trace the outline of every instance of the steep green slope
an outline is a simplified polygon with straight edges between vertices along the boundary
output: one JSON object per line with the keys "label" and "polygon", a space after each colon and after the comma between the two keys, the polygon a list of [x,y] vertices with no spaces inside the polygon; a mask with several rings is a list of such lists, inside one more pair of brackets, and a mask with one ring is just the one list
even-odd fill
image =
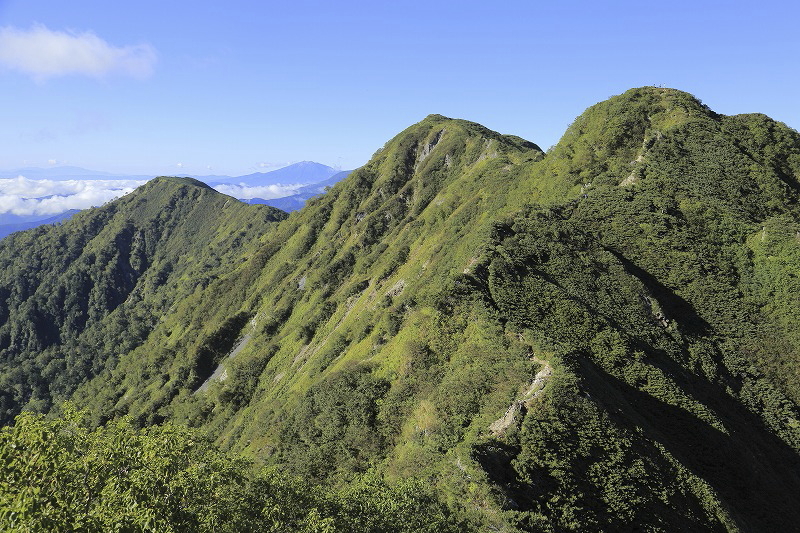
{"label": "steep green slope", "polygon": [[[492,132],[475,124],[432,116],[393,139],[370,162],[305,209],[292,215],[269,241],[235,272],[213,285],[173,313],[153,333],[154,344],[141,348],[141,356],[128,358],[131,365],[121,364],[116,374],[110,372],[86,390],[87,398],[115,395],[95,402],[99,410],[114,404],[139,418],[146,417],[156,409],[177,410],[194,423],[227,424],[233,413],[249,404],[255,410],[278,408],[284,401],[294,402],[346,347],[360,345],[347,359],[358,362],[369,354],[372,344],[384,345],[397,332],[405,283],[414,284],[414,298],[429,298],[438,291],[437,282],[448,279],[453,262],[464,268],[476,253],[480,235],[488,236],[493,213],[505,205],[515,163],[541,158],[542,152],[529,143]],[[222,324],[236,315],[251,320],[229,330],[229,344],[240,336],[250,339],[230,364],[227,380],[208,394],[194,394],[197,382],[185,379],[171,409],[140,392],[145,384],[135,381],[140,364],[155,365],[187,338],[186,331],[204,331],[203,335],[189,337],[195,343],[174,360],[169,376],[194,375],[198,351],[224,333],[204,327]],[[261,419],[251,415],[235,417],[234,425],[247,421],[260,438],[265,438]],[[108,387],[105,380],[122,379],[122,386]],[[285,371],[302,365],[302,372]],[[265,387],[274,380],[279,387]],[[201,303],[215,301],[213,308]],[[244,428],[224,432],[245,432]]]}
{"label": "steep green slope", "polygon": [[[775,279],[792,278],[799,146],[797,133],[762,116],[720,117],[686,93],[646,87],[596,105],[579,118],[546,157],[536,147],[470,123],[433,116],[400,134],[348,179],[282,224],[275,237],[235,272],[206,289],[153,333],[155,341],[83,391],[94,411],[152,419],[153,413],[213,429],[223,444],[320,480],[342,479],[375,466],[390,476],[422,475],[434,481],[482,527],[577,529],[765,529],[786,527],[795,520],[798,489],[797,343],[791,323],[798,304]],[[197,353],[220,337],[245,340],[207,387],[197,391]],[[168,384],[142,382],[137,369],[148,356],[150,363],[172,360]],[[205,331],[187,350],[183,343],[188,331]],[[781,247],[781,262],[767,260],[769,246]],[[169,399],[152,391],[172,390]]]}
{"label": "steep green slope", "polygon": [[[649,530],[789,531],[800,521],[800,340],[793,320],[800,310],[796,279],[800,268],[800,134],[762,115],[721,116],[684,92],[642,87],[593,106],[577,119],[549,154],[521,139],[492,132],[476,124],[434,115],[402,132],[332,190],[235,251],[216,278],[175,296],[138,346],[131,346],[97,370],[72,396],[99,422],[125,414],[141,424],[170,420],[208,429],[221,445],[327,485],[343,485],[371,470],[389,479],[417,476],[431,483],[475,530],[524,531]],[[125,337],[106,329],[109,343]]]}
{"label": "steep green slope", "polygon": [[175,302],[201,289],[232,266],[242,253],[242,249],[287,215],[273,208],[245,205],[194,180],[182,178],[156,178],[130,195],[101,208],[85,210],[60,226],[43,227],[9,236],[0,245],[0,420],[6,422],[23,407],[43,411],[72,393],[75,388],[105,368],[114,366],[118,358],[144,342],[161,317]]}
{"label": "steep green slope", "polygon": [[[533,497],[533,508],[573,510],[561,527],[619,529],[655,521],[671,529],[739,529],[747,531],[791,530],[799,521],[800,468],[797,393],[798,346],[791,323],[800,303],[767,279],[791,280],[795,263],[800,167],[800,135],[784,126],[759,115],[719,117],[686,95],[667,90],[635,90],[590,109],[579,119],[551,155],[576,154],[589,145],[605,159],[579,165],[597,169],[581,176],[582,193],[577,200],[555,208],[529,208],[495,226],[493,250],[477,268],[481,285],[510,330],[519,332],[537,350],[551,353],[568,377],[553,385],[547,398],[522,420],[518,434],[504,440],[509,455],[503,475],[525,490],[510,491],[515,498]],[[602,127],[615,118],[639,115],[648,120],[607,133]],[[764,257],[767,248],[775,251],[771,261]],[[764,271],[774,261],[772,276]]]}

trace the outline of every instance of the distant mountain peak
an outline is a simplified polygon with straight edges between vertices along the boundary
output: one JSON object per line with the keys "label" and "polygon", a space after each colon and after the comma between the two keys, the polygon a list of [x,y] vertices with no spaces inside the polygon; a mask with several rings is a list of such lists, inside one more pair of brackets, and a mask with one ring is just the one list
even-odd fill
{"label": "distant mountain peak", "polygon": [[320,182],[328,179],[340,171],[324,164],[311,161],[302,161],[274,170],[266,172],[258,172],[246,175],[222,179],[210,182],[211,185],[241,185],[249,187],[256,187],[280,184],[297,184],[306,185]]}

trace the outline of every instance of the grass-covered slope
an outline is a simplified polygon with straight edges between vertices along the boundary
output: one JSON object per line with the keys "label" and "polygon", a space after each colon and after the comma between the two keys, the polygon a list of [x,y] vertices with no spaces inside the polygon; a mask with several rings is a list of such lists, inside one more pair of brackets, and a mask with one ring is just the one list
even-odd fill
{"label": "grass-covered slope", "polygon": [[[141,351],[82,391],[96,412],[170,418],[213,429],[222,444],[319,480],[339,480],[374,466],[390,476],[423,476],[433,480],[482,527],[537,529],[769,529],[794,524],[798,491],[797,340],[791,325],[798,306],[785,284],[793,280],[798,164],[798,133],[763,116],[720,117],[685,92],[649,88],[632,91],[586,110],[547,156],[532,145],[470,123],[432,116],[395,137],[364,167],[286,221],[247,262],[167,317]],[[242,342],[203,389],[198,387],[198,355],[224,337],[226,347]],[[142,380],[161,360],[172,366],[158,380]]]}
{"label": "grass-covered slope", "polygon": [[23,407],[36,410],[48,410],[54,401],[63,401],[78,386],[142,343],[167,310],[177,301],[208,285],[212,280],[231,269],[245,247],[286,214],[265,206],[247,206],[194,180],[182,178],[157,178],[129,195],[106,206],[80,212],[62,225],[42,227],[9,236],[0,243],[0,419],[6,422]]}
{"label": "grass-covered slope", "polygon": [[[433,115],[399,134],[362,167],[301,210],[230,252],[235,259],[189,291],[176,293],[139,342],[104,360],[72,397],[98,421],[129,414],[139,425],[170,420],[208,429],[220,445],[327,485],[343,485],[371,470],[387,478],[418,477],[428,481],[475,530],[517,531],[676,530],[789,531],[800,521],[800,393],[797,280],[800,269],[800,134],[762,115],[719,116],[690,95],[670,89],[636,88],[586,110],[547,155],[531,143],[466,122]],[[126,336],[105,329],[109,344]]]}
{"label": "grass-covered slope", "polygon": [[[397,306],[406,292],[428,299],[440,291],[438,282],[446,282],[455,263],[463,270],[478,251],[482,235],[488,235],[493,213],[504,206],[516,163],[543,156],[532,143],[500,135],[475,124],[432,116],[390,141],[372,161],[290,218],[238,269],[166,316],[138,357],[132,357],[87,389],[87,397],[117,396],[97,402],[99,410],[115,404],[118,411],[145,418],[159,408],[168,416],[186,417],[194,423],[250,425],[237,430],[265,439],[262,417],[232,415],[244,408],[258,411],[277,408],[285,401],[296,402],[310,387],[343,351],[351,353],[336,365],[360,362],[394,337],[403,317]],[[227,379],[198,394],[197,363],[200,354],[223,336],[231,347],[238,336],[248,340],[227,365]],[[167,373],[176,385],[174,398],[161,399],[145,393],[134,369],[167,359],[174,365]],[[121,379],[119,386],[106,386],[107,380]],[[242,316],[238,323],[225,322]],[[231,324],[224,332],[220,325]]]}

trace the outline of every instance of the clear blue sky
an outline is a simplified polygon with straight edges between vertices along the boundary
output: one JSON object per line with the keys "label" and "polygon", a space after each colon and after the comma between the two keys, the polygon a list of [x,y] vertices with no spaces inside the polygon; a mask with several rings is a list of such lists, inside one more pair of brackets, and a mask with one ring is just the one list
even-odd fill
{"label": "clear blue sky", "polygon": [[[476,121],[503,133],[515,134],[549,148],[584,108],[630,87],[660,84],[692,92],[716,111],[727,114],[762,112],[800,129],[800,40],[798,3],[787,1],[739,2],[674,1],[542,2],[435,1],[431,2],[186,1],[142,0],[135,2],[0,0],[0,125],[0,168],[65,164],[115,172],[158,174],[242,174],[309,159],[345,169],[360,166],[393,135],[432,113]],[[63,51],[67,58],[46,57]]]}

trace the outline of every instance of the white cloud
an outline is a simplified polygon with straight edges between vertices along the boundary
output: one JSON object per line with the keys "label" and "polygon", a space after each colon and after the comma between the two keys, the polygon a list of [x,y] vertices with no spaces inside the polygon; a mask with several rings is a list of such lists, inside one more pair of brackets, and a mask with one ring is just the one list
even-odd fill
{"label": "white cloud", "polygon": [[233,185],[222,184],[214,187],[217,191],[234,197],[240,199],[248,199],[255,198],[270,199],[279,198],[295,194],[302,185],[298,184],[292,184],[286,185],[280,184],[250,187],[243,184]]}
{"label": "white cloud", "polygon": [[93,206],[98,206],[127,193],[146,182],[142,180],[69,180],[59,181],[43,179],[34,180],[19,176],[11,179],[0,179],[0,213],[10,213],[16,215],[41,215],[58,214],[71,209],[83,209]]}
{"label": "white cloud", "polygon": [[[55,215],[71,209],[82,209],[100,205],[131,192],[137,187],[144,184],[146,180],[103,179],[91,180],[65,180],[29,179],[21,175],[15,178],[0,179],[0,214],[27,215]],[[295,194],[303,186],[299,184],[279,184],[251,187],[241,184],[225,184],[214,187],[219,192],[241,199],[259,198],[268,199],[279,198]]]}
{"label": "white cloud", "polygon": [[29,74],[37,81],[42,81],[48,78],[73,74],[81,74],[98,78],[115,73],[140,78],[144,78],[151,75],[156,61],[156,51],[151,45],[144,44],[115,47],[91,32],[84,33],[53,31],[42,25],[34,25],[28,31],[12,27],[0,27],[0,65]]}

